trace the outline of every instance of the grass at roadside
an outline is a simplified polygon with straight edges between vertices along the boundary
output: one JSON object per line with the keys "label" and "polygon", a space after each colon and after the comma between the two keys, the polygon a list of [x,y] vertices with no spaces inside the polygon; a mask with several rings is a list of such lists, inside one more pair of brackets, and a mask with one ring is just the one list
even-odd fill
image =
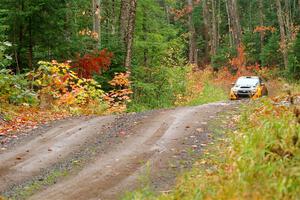
{"label": "grass at roadside", "polygon": [[300,125],[296,120],[295,116],[292,110],[284,107],[277,107],[273,105],[268,101],[264,101],[255,104],[253,109],[244,112],[239,121],[239,130],[228,134],[228,139],[227,144],[224,148],[224,142],[220,143],[212,149],[213,153],[206,157],[197,164],[193,171],[186,174],[179,179],[178,185],[173,192],[167,195],[163,195],[157,198],[161,200],[178,199],[284,199],[300,199],[300,144],[299,138],[300,134]]}
{"label": "grass at roadside", "polygon": [[[55,170],[48,174],[46,178],[36,180],[29,184],[24,188],[21,188],[17,190],[16,191],[9,199],[13,200],[14,199],[26,199],[32,195],[37,191],[41,189],[46,186],[55,184],[59,178],[64,177],[68,175],[68,172],[65,170],[59,171],[61,170]],[[2,197],[3,199],[7,199],[3,197]],[[0,196],[0,200],[1,200],[1,198]]]}
{"label": "grass at roadside", "polygon": [[205,82],[204,85],[203,90],[200,92],[199,92],[197,96],[189,102],[188,101],[188,105],[194,106],[195,105],[200,105],[202,104],[214,102],[226,100],[228,99],[228,96],[225,91],[221,88],[217,86],[210,82]]}

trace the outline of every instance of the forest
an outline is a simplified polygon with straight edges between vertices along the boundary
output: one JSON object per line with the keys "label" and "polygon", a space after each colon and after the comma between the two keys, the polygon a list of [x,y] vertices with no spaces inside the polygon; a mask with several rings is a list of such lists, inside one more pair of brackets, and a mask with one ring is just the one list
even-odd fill
{"label": "forest", "polygon": [[[185,106],[196,106],[212,102],[229,101],[229,92],[232,84],[238,77],[254,75],[264,79],[269,90],[269,96],[252,102],[243,107],[238,115],[234,117],[235,128],[231,127],[225,136],[228,140],[209,147],[214,156],[208,156],[196,162],[195,169],[180,177],[174,190],[157,196],[148,186],[127,195],[124,199],[240,199],[298,199],[300,190],[299,186],[300,106],[300,0],[70,0],[0,0],[0,144],[6,144],[18,137],[18,131],[26,130],[31,131],[44,124],[74,117],[111,115],[129,113],[138,113],[163,108],[167,109]],[[220,171],[211,171],[208,166],[216,166]],[[196,176],[206,181],[200,183]],[[204,166],[206,172],[198,172]]]}
{"label": "forest", "polygon": [[[271,69],[279,76],[292,80],[298,80],[300,76],[300,38],[299,34],[300,2],[296,0],[275,1],[267,0],[205,0],[201,1],[151,0],[136,1],[126,0],[103,0],[85,1],[81,0],[68,2],[51,0],[27,1],[14,1],[2,0],[0,4],[0,31],[1,51],[0,56],[1,74],[10,80],[5,84],[1,78],[1,96],[14,103],[34,103],[37,95],[42,96],[40,90],[47,90],[42,82],[51,80],[42,80],[41,73],[52,73],[50,68],[70,68],[70,72],[75,72],[79,78],[91,79],[96,80],[95,84],[101,85],[103,92],[108,93],[119,88],[125,90],[119,94],[127,99],[130,95],[133,99],[132,108],[139,107],[143,109],[167,106],[174,104],[177,95],[184,93],[185,76],[188,70],[186,66],[193,65],[195,69],[203,69],[209,67],[215,72],[226,68],[234,75],[241,66],[251,66],[258,69]],[[127,86],[114,86],[110,84],[117,72],[125,80],[127,76],[132,82],[131,89]],[[16,78],[20,84],[13,89],[9,89],[9,81],[14,82]],[[166,96],[160,101],[156,96],[160,91]],[[239,52],[243,54],[243,58],[235,62],[234,58],[238,57]],[[50,62],[55,61],[56,64],[41,64],[40,61]],[[61,73],[65,83],[67,74]],[[60,66],[60,63],[68,63],[67,66]],[[69,91],[61,92],[62,96]],[[111,94],[107,99],[116,94]]]}

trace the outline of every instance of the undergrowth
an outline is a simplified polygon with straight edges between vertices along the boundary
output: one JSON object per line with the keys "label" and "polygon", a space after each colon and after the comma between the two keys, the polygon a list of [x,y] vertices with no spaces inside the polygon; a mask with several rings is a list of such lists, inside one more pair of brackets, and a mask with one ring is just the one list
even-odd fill
{"label": "undergrowth", "polygon": [[133,92],[132,101],[128,106],[128,112],[134,111],[135,112],[141,112],[141,111],[159,108],[168,108],[178,106],[194,106],[219,101],[227,100],[228,96],[225,88],[221,87],[213,82],[213,73],[211,70],[193,71],[191,67],[180,67],[168,68],[164,67],[148,68],[140,68],[134,69],[132,76],[133,86]]}
{"label": "undergrowth", "polygon": [[188,102],[188,105],[195,106],[195,105],[199,105],[207,103],[220,101],[228,99],[228,95],[226,93],[222,88],[215,85],[210,82],[206,82],[205,81],[204,86],[202,91],[198,93],[197,97]]}

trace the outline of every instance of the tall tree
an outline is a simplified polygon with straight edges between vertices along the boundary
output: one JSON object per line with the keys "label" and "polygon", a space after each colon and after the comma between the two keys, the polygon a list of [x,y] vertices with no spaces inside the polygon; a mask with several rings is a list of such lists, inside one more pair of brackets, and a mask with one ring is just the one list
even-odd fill
{"label": "tall tree", "polygon": [[121,0],[120,15],[119,23],[120,31],[119,29],[120,36],[124,43],[125,45],[126,43],[126,39],[129,20],[130,6],[129,2],[131,1],[129,0]]}
{"label": "tall tree", "polygon": [[130,3],[129,6],[128,20],[128,24],[126,34],[127,32],[126,39],[126,50],[124,66],[128,69],[130,70],[131,68],[133,43],[135,27],[136,13],[137,4],[137,0],[130,0],[129,3]]}
{"label": "tall tree", "polygon": [[212,29],[211,36],[211,55],[215,55],[217,51],[219,41],[218,40],[219,36],[218,35],[218,23],[216,9],[216,0],[211,0],[212,19],[212,27],[211,31]]}
{"label": "tall tree", "polygon": [[208,60],[211,50],[211,38],[210,36],[212,31],[211,30],[211,16],[209,10],[208,4],[208,0],[203,0],[202,3],[202,8],[203,6],[202,13],[203,20],[204,26],[203,36],[205,40],[206,42],[207,40],[207,45],[205,45],[205,60]]}
{"label": "tall tree", "polygon": [[277,16],[279,24],[280,31],[281,45],[284,63],[285,70],[288,66],[288,58],[287,41],[287,37],[285,27],[284,20],[282,12],[282,8],[280,0],[276,0],[277,14]]}
{"label": "tall tree", "polygon": [[192,64],[197,64],[198,60],[197,59],[197,54],[196,37],[195,29],[194,24],[192,17],[193,11],[193,0],[187,0],[188,8],[188,21],[189,39],[189,63]]}
{"label": "tall tree", "polygon": [[[259,14],[259,23],[262,28],[264,25],[264,20],[265,16],[264,18],[263,5],[263,0],[259,0],[258,2]],[[264,36],[265,34],[262,30],[260,33],[260,43],[261,51],[262,51],[264,43]]]}
{"label": "tall tree", "polygon": [[241,44],[242,34],[240,22],[238,8],[237,4],[237,0],[226,0],[228,8],[228,14],[230,26],[231,30],[230,31],[232,35],[233,42],[236,48],[238,48]]}
{"label": "tall tree", "polygon": [[97,45],[95,46],[100,46],[101,42],[101,0],[92,0],[93,14],[93,30],[94,36],[97,41]]}

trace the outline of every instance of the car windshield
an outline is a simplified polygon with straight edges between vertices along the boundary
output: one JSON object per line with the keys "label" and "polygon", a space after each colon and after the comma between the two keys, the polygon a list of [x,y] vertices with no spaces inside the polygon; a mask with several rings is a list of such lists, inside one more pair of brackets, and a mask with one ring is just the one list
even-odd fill
{"label": "car windshield", "polygon": [[259,83],[259,79],[257,78],[239,78],[236,83],[235,85],[238,86],[255,86]]}

